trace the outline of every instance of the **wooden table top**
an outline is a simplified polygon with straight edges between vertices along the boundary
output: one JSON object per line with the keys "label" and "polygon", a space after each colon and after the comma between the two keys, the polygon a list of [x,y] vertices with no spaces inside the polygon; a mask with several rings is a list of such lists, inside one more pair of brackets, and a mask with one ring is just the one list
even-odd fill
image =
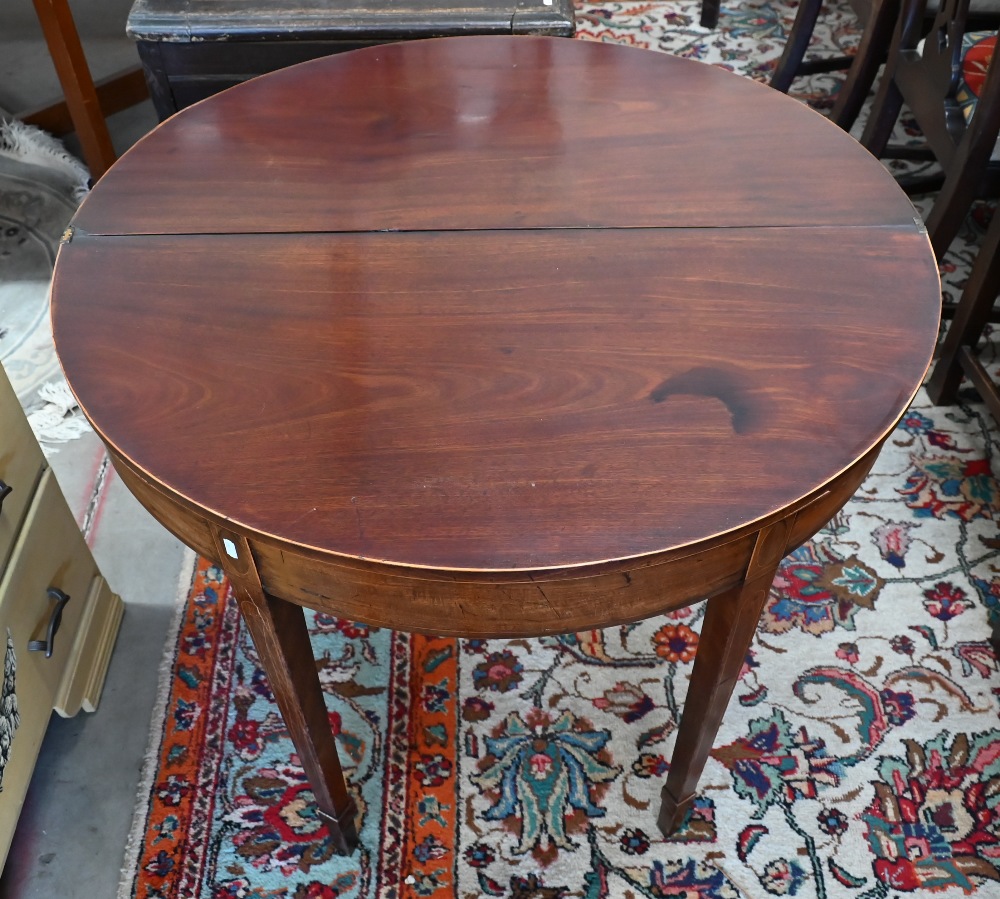
{"label": "wooden table top", "polygon": [[122,157],[82,205],[57,260],[53,297],[55,342],[71,386],[96,430],[118,456],[196,513],[233,523],[243,534],[331,555],[441,571],[536,571],[646,556],[705,541],[761,520],[816,492],[883,439],[914,395],[931,357],[940,307],[936,263],[911,205],[877,161],[823,117],[771,89],[701,63],[619,46],[538,37],[462,37],[387,45],[321,59],[250,81],[174,116]]}

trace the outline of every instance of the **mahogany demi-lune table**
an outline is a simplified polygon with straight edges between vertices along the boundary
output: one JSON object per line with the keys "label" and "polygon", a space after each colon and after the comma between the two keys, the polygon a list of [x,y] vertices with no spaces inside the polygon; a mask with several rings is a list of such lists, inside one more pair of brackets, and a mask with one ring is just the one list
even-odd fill
{"label": "mahogany demi-lune table", "polygon": [[658,818],[665,833],[678,825],[691,802],[781,558],[816,532],[855,492],[921,383],[934,347],[940,302],[937,269],[923,226],[890,176],[852,138],[795,100],[718,68],[645,50],[561,38],[448,37],[375,47],[309,62],[237,86],[175,115],[124,155],[83,202],[59,251],[53,290],[54,339],[70,385],[126,484],[152,514],[184,542],[224,567],[324,816],[343,853],[356,844],[355,806],[345,785],[309,645],[302,607],[397,630],[484,638],[564,633],[640,620],[707,599],[702,632]]}

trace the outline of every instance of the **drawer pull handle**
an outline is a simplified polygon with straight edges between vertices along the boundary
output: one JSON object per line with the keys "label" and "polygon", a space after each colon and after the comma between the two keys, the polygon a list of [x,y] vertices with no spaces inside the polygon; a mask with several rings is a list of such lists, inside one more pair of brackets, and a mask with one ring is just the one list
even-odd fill
{"label": "drawer pull handle", "polygon": [[0,511],[2,511],[3,501],[13,491],[12,487],[2,480],[0,480]]}
{"label": "drawer pull handle", "polygon": [[51,658],[54,648],[54,640],[61,624],[63,610],[71,597],[57,588],[48,588],[47,594],[49,598],[55,600],[55,605],[52,610],[47,628],[46,639],[28,641],[28,651],[45,651],[45,658]]}

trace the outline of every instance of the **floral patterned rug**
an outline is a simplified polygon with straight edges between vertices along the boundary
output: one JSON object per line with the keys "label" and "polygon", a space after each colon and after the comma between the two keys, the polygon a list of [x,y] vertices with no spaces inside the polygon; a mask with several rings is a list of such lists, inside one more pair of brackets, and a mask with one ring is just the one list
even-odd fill
{"label": "floral patterned rug", "polygon": [[[334,728],[361,813],[361,849],[349,859],[334,855],[255,653],[218,568],[200,561],[168,657],[161,708],[155,719],[147,793],[141,797],[120,896],[147,899],[297,899],[438,897],[532,899],[620,897],[880,899],[884,897],[1000,895],[1000,670],[988,639],[987,612],[1000,608],[1000,488],[991,471],[998,440],[995,424],[976,403],[934,409],[921,393],[854,500],[810,542],[784,561],[687,822],[668,840],[655,827],[658,800],[699,636],[701,606],[626,627],[534,640],[461,640],[413,636],[310,614],[314,648]],[[781,2],[724,6],[718,31],[699,29],[697,2],[583,4],[578,8],[580,38],[625,42],[721,64],[762,79],[779,53],[795,10]],[[980,209],[945,263],[946,291],[960,291],[987,209]],[[826,12],[817,45],[831,49],[858,40],[847,6]],[[799,98],[828,109],[836,75],[803,80]]]}

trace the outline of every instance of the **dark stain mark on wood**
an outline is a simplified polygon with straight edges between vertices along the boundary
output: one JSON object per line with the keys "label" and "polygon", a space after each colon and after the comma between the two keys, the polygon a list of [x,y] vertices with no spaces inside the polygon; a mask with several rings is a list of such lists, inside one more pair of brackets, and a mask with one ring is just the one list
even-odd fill
{"label": "dark stain mark on wood", "polygon": [[728,408],[735,433],[744,434],[753,431],[764,417],[760,403],[747,388],[745,373],[732,367],[698,366],[666,379],[651,391],[650,398],[654,403],[662,403],[670,397],[680,395],[702,396],[717,399]]}

